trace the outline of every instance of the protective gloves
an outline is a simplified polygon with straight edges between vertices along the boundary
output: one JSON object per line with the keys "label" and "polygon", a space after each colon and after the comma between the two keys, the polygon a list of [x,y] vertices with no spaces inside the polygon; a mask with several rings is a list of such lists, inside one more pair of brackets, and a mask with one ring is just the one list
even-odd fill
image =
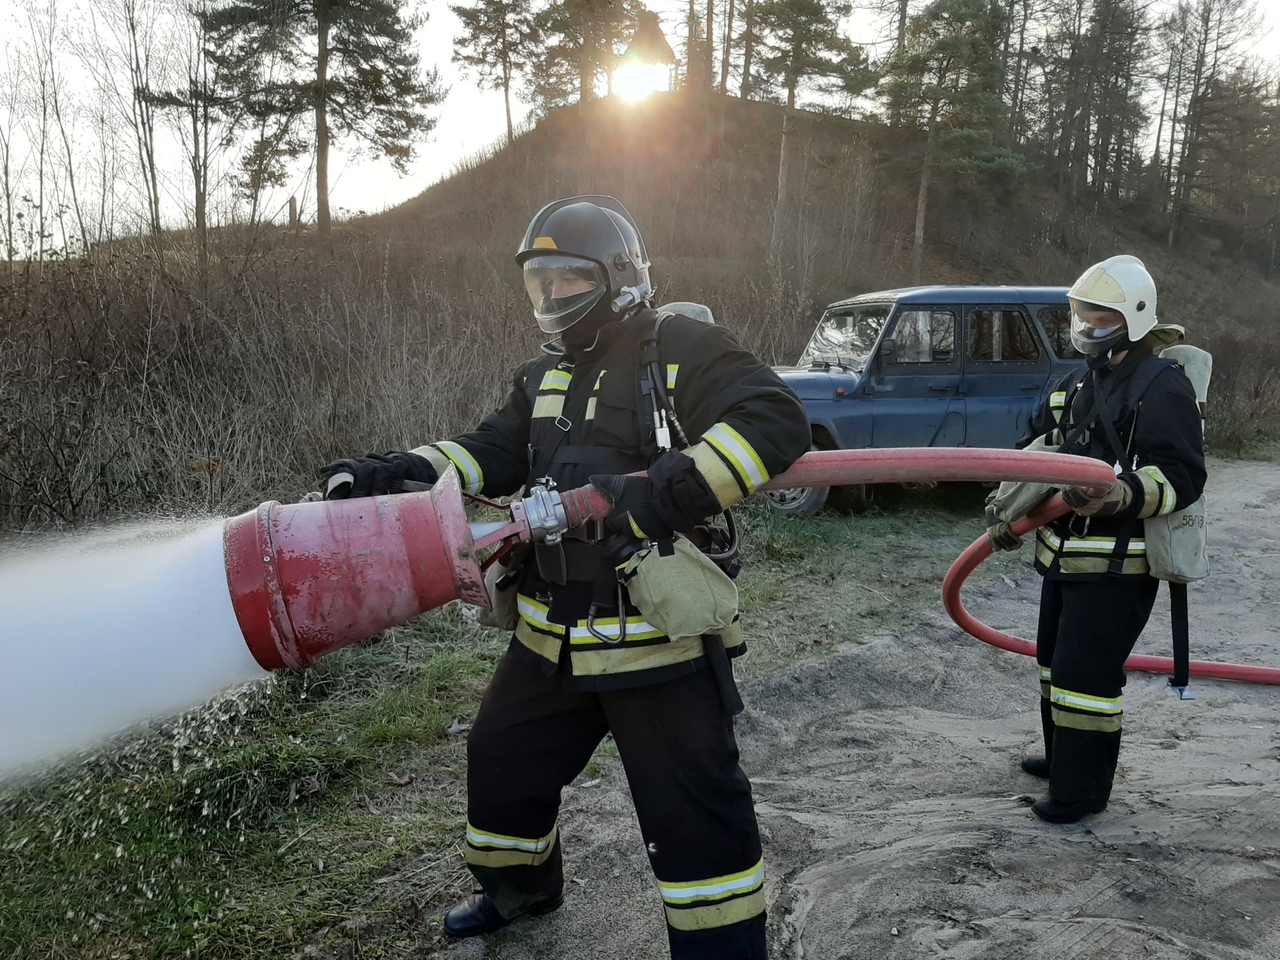
{"label": "protective gloves", "polygon": [[619,476],[615,474],[597,474],[591,478],[591,484],[613,504],[612,512],[604,520],[604,528],[609,534],[605,539],[604,548],[614,565],[625,562],[644,540],[666,540],[675,536],[675,530],[659,514],[658,493],[648,476]]}
{"label": "protective gloves", "polygon": [[1023,541],[1022,537],[1012,532],[1009,524],[998,517],[994,508],[988,506],[985,512],[987,526],[986,532],[994,551],[1011,551],[1019,549],[1022,545]]}
{"label": "protective gloves", "polygon": [[1132,487],[1122,479],[1118,479],[1113,487],[1101,497],[1096,497],[1085,488],[1075,487],[1067,487],[1062,492],[1063,501],[1078,515],[1090,517],[1095,516],[1104,517],[1123,512],[1131,506],[1134,497]]}
{"label": "protective gloves", "polygon": [[434,483],[438,478],[436,470],[426,458],[415,453],[370,454],[363,458],[339,460],[320,468],[319,472],[324,482],[326,499],[358,498],[404,492],[406,480],[421,483]]}

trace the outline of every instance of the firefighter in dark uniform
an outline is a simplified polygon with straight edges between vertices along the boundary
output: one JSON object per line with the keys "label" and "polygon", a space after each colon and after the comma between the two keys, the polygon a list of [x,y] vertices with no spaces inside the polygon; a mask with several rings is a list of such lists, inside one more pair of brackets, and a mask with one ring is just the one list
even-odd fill
{"label": "firefighter in dark uniform", "polygon": [[[1045,755],[1024,758],[1022,769],[1049,782],[1048,795],[1033,805],[1033,813],[1048,822],[1071,823],[1104,810],[1110,797],[1121,741],[1124,665],[1152,611],[1159,582],[1149,575],[1145,554],[1143,519],[1181,510],[1201,498],[1206,478],[1200,410],[1192,384],[1180,367],[1154,357],[1153,352],[1181,335],[1180,328],[1156,323],[1156,284],[1139,259],[1122,254],[1090,267],[1069,290],[1073,345],[1087,357],[1087,372],[1066,377],[1032,418],[1021,446],[1048,433],[1063,452],[1088,456],[1114,464],[1118,481],[1108,494],[1099,498],[1080,488],[1065,488],[1063,498],[1075,511],[1037,530],[1035,564],[1043,579],[1037,637]],[[989,511],[988,532],[996,549],[1015,549],[1021,541]],[[1130,389],[1145,363],[1164,364],[1134,402]]]}
{"label": "firefighter in dark uniform", "polygon": [[[354,474],[353,496],[394,492],[405,479],[430,482],[452,465],[469,492],[501,497],[537,483],[567,490],[593,482],[610,496],[615,508],[601,529],[577,531],[553,555],[527,563],[517,575],[518,623],[469,733],[466,860],[482,890],[448,911],[443,929],[457,938],[491,933],[521,916],[544,914],[561,906],[563,883],[561,839],[556,826],[561,790],[580,773],[605,735],[612,733],[625,769],[651,867],[664,905],[672,957],[765,959],[764,864],[749,782],[740,767],[730,705],[737,695],[724,687],[729,660],[746,650],[737,622],[720,635],[672,640],[650,625],[619,588],[614,566],[644,542],[670,541],[676,534],[705,535],[704,523],[785,470],[809,445],[808,417],[792,390],[721,327],[678,314],[663,318],[656,340],[664,384],[652,384],[640,357],[655,328],[648,257],[636,224],[618,200],[597,196],[554,201],[535,215],[517,255],[538,324],[553,340],[515,373],[507,401],[470,433],[401,453],[333,463],[322,472]],[[661,386],[690,446],[671,449],[669,425],[655,425],[650,397]]]}

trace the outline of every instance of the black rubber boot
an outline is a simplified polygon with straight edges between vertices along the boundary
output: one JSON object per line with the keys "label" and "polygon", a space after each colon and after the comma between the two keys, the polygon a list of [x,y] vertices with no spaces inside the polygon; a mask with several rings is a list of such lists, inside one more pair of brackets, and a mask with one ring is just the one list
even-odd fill
{"label": "black rubber boot", "polygon": [[1086,816],[1102,812],[1107,805],[1105,800],[1090,799],[1071,802],[1059,802],[1048,796],[1033,804],[1031,808],[1033,813],[1042,820],[1057,824],[1068,824],[1077,822]]}
{"label": "black rubber boot", "polygon": [[1050,775],[1050,760],[1045,756],[1029,756],[1023,758],[1020,763],[1020,767],[1024,772],[1041,779],[1049,779]]}
{"label": "black rubber boot", "polygon": [[492,899],[484,894],[473,894],[449,910],[444,917],[443,928],[445,933],[456,938],[464,938],[489,934],[507,926],[514,920],[522,916],[541,916],[557,909],[563,904],[563,893],[547,900],[538,902],[510,917],[503,917]]}

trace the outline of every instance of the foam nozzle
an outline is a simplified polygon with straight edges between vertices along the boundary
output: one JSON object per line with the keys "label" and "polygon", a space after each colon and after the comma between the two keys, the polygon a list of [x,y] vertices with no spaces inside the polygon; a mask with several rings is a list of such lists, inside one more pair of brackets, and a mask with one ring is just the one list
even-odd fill
{"label": "foam nozzle", "polygon": [[223,541],[227,581],[237,622],[253,657],[265,670],[305,667],[333,651],[364,640],[456,599],[486,608],[490,607],[464,508],[456,471],[449,469],[430,491],[375,497],[282,505],[274,500],[225,523]]}

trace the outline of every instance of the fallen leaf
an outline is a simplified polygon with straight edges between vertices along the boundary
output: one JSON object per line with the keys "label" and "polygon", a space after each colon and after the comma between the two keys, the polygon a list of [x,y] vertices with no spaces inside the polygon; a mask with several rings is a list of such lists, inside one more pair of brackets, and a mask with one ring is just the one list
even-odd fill
{"label": "fallen leaf", "polygon": [[401,774],[393,772],[388,775],[389,782],[397,786],[406,786],[412,783],[415,778],[413,774]]}
{"label": "fallen leaf", "polygon": [[470,723],[462,723],[455,717],[446,732],[451,735],[458,735],[467,732],[470,728]]}

